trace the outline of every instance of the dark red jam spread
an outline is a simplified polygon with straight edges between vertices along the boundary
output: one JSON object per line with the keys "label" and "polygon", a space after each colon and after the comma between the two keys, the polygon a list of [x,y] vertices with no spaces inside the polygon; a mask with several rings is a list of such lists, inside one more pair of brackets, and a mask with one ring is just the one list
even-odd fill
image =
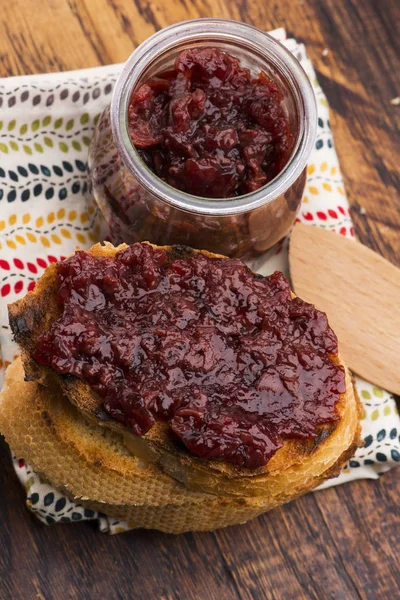
{"label": "dark red jam spread", "polygon": [[217,198],[228,198],[252,192],[272,180],[284,168],[293,147],[294,140],[282,103],[282,95],[276,84],[262,71],[254,78],[248,69],[241,67],[239,60],[216,48],[198,48],[183,51],[177,58],[173,70],[160,73],[139,85],[132,95],[128,117],[131,138],[141,157],[151,170],[173,187],[197,196]]}
{"label": "dark red jam spread", "polygon": [[103,399],[106,412],[142,437],[158,420],[167,421],[173,438],[183,443],[190,452],[204,459],[219,459],[252,469],[264,466],[286,438],[314,439],[318,434],[319,426],[339,420],[336,405],[345,388],[344,369],[333,362],[332,357],[337,354],[337,340],[327,321],[326,315],[299,298],[292,299],[288,282],[279,271],[268,277],[255,275],[238,259],[213,259],[184,247],[177,246],[168,251],[137,242],[113,257],[96,258],[82,251],[57,266],[58,288],[61,316],[38,338],[34,357],[39,363],[50,366],[60,374],[71,374],[85,380]]}

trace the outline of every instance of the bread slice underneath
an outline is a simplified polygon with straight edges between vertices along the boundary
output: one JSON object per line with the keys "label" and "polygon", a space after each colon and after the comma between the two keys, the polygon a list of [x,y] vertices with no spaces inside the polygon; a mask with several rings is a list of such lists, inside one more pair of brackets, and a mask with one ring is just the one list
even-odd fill
{"label": "bread slice underneath", "polygon": [[[167,434],[168,424],[162,422],[156,423],[144,437],[135,436],[125,425],[108,416],[103,409],[103,401],[86,382],[71,376],[61,376],[50,368],[39,365],[31,357],[38,335],[48,328],[52,320],[57,319],[61,311],[57,299],[56,265],[52,264],[46,270],[33,291],[20,300],[9,306],[10,323],[16,340],[21,348],[23,362],[27,378],[48,385],[56,385],[80,411],[93,423],[112,430],[121,434],[127,447],[137,456],[160,467],[163,471],[184,484],[186,488],[213,494],[221,494],[242,497],[264,497],[272,493],[284,493],[286,485],[302,484],[306,475],[311,478],[320,476],[334,465],[340,456],[351,448],[353,453],[359,443],[358,405],[348,372],[346,370],[346,393],[342,394],[337,405],[340,420],[320,429],[318,437],[313,440],[288,439],[265,466],[256,470],[241,468],[223,461],[209,461],[201,459],[174,444]],[[94,256],[112,256],[128,246],[124,244],[117,247],[107,243],[94,245],[89,251]],[[186,250],[179,247],[164,247],[171,253],[183,258]],[[197,251],[211,258],[222,258],[206,251]],[[339,364],[343,364],[339,357],[334,357]]]}
{"label": "bread slice underneath", "polygon": [[123,444],[121,435],[88,422],[82,415],[62,394],[60,389],[25,381],[22,363],[19,357],[7,370],[5,384],[0,397],[0,429],[15,455],[26,459],[42,477],[71,498],[88,507],[129,523],[132,527],[139,526],[171,533],[200,530],[208,530],[244,522],[260,514],[311,490],[327,478],[337,474],[345,461],[355,450],[351,443],[333,462],[320,456],[317,463],[327,468],[314,469],[311,463],[306,466],[300,477],[297,469],[288,469],[280,482],[275,478],[267,494],[258,498],[234,497],[192,491],[154,465],[149,464],[132,455]]}

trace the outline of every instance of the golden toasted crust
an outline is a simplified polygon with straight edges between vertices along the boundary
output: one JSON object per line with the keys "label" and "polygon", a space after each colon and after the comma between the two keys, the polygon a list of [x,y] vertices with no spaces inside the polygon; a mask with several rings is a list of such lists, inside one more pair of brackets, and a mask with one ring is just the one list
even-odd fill
{"label": "golden toasted crust", "polygon": [[17,359],[7,370],[5,385],[0,396],[0,429],[15,454],[26,459],[42,477],[72,498],[87,506],[119,519],[128,521],[130,525],[158,529],[172,534],[192,530],[207,530],[243,522],[311,490],[327,478],[338,474],[345,460],[351,455],[358,443],[359,427],[355,430],[352,442],[327,470],[318,475],[313,475],[306,464],[300,478],[298,469],[289,469],[280,485],[274,485],[264,497],[252,498],[207,494],[189,490],[155,466],[143,462],[129,453],[118,434],[92,425],[85,420],[76,408],[63,398],[60,390],[25,381],[21,360]]}
{"label": "golden toasted crust", "polygon": [[[16,340],[21,348],[22,358],[27,378],[48,385],[57,385],[74,405],[92,422],[122,434],[126,445],[136,456],[158,465],[167,473],[191,489],[236,496],[263,497],[268,491],[272,481],[277,480],[289,469],[301,469],[304,464],[318,465],[321,472],[330,466],[351,445],[357,426],[357,406],[350,379],[347,373],[347,389],[336,406],[342,419],[320,430],[320,435],[314,440],[286,440],[282,448],[278,450],[265,467],[252,471],[229,464],[223,461],[206,461],[176,447],[166,434],[168,427],[166,423],[158,423],[143,437],[136,436],[122,424],[109,417],[102,408],[103,402],[91,389],[87,383],[72,376],[61,376],[51,369],[37,364],[31,357],[37,336],[49,327],[50,322],[58,317],[60,310],[56,298],[56,266],[52,264],[37,283],[35,290],[19,301],[9,306],[10,324]],[[89,251],[94,256],[112,256],[128,246],[124,244],[117,247],[107,243],[94,245]],[[183,247],[163,247],[183,258],[188,251]],[[319,464],[319,456],[325,456],[325,448],[330,450],[330,460],[323,459]],[[211,258],[220,258],[220,256],[204,251],[197,251]],[[351,422],[351,427],[346,429],[346,422]],[[343,363],[337,358],[338,364]]]}
{"label": "golden toasted crust", "polygon": [[[66,400],[58,389],[24,381],[24,371],[21,361],[18,357],[7,370],[5,382],[0,398],[0,429],[16,455],[28,459],[37,470],[42,473],[58,487],[63,486],[77,497],[90,497],[92,501],[123,504],[132,502],[136,504],[157,505],[200,501],[204,495],[186,490],[184,486],[152,465],[145,463],[131,454],[122,443],[119,435],[107,429],[91,426],[71,403]],[[100,489],[94,482],[100,477],[104,477],[109,483]],[[78,464],[84,464],[84,469],[78,468]]]}

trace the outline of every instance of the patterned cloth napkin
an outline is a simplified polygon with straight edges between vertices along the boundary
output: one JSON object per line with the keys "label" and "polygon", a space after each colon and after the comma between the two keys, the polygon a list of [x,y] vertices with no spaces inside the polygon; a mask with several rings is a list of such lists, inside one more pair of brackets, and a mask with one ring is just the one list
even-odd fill
{"label": "patterned cloth napkin", "polygon": [[[121,69],[121,64],[73,72],[0,79],[0,250],[0,387],[7,367],[19,351],[12,340],[8,324],[7,305],[31,290],[48,264],[71,254],[77,245],[87,249],[102,236],[101,216],[89,194],[86,176],[87,150],[95,124],[100,114],[110,101],[113,86]],[[327,228],[347,237],[353,237],[354,233],[329,123],[328,105],[303,45],[287,38],[283,28],[272,32],[300,61],[312,82],[318,102],[318,135],[308,168],[308,179],[299,216],[300,221]],[[356,386],[364,407],[362,425],[365,444],[348,463],[339,477],[320,486],[326,487],[361,478],[373,478],[400,463],[400,420],[393,395],[356,377]],[[89,519],[98,519],[101,531],[116,533],[129,529],[129,525],[80,506],[41,480],[24,460],[14,457],[14,468],[27,493],[27,505],[43,523],[74,522]],[[250,266],[266,275],[278,268],[288,275],[288,237]]]}

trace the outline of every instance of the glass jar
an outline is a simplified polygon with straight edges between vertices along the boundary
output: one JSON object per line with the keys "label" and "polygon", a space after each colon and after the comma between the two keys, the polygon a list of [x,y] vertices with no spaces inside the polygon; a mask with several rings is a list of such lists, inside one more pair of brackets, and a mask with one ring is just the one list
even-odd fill
{"label": "glass jar", "polygon": [[[159,245],[182,244],[230,256],[248,258],[265,251],[287,234],[293,223],[300,204],[306,177],[306,164],[315,141],[317,114],[314,94],[307,76],[299,63],[285,47],[264,32],[240,22],[218,19],[200,19],[179,23],[157,32],[138,47],[127,61],[117,81],[110,106],[105,109],[98,122],[89,151],[89,173],[93,194],[109,226],[112,241],[131,243],[146,240]],[[133,89],[143,80],[172,67],[177,56],[182,50],[204,46],[217,47],[239,59],[243,67],[248,67],[254,77],[263,70],[280,88],[291,130],[295,137],[294,147],[285,167],[271,182],[256,191],[237,197],[225,199],[205,198],[190,195],[170,186],[150,170],[141,159],[131,140],[128,129],[128,109]]]}

